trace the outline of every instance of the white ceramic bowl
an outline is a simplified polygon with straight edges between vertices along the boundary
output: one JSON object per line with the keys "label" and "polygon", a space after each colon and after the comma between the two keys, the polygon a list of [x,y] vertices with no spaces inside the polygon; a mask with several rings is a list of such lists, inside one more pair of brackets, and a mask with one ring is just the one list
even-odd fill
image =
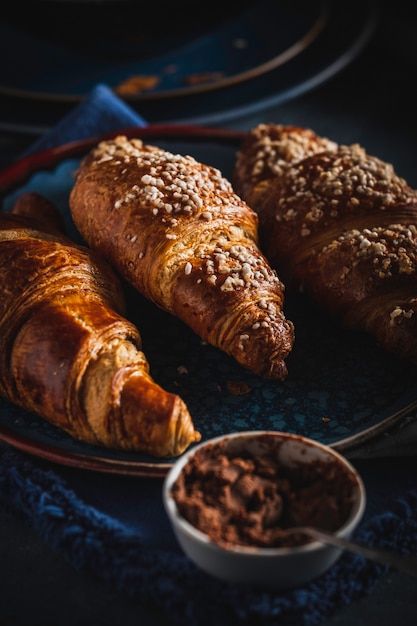
{"label": "white ceramic bowl", "polygon": [[166,476],[163,486],[163,502],[178,541],[187,556],[198,566],[207,573],[224,581],[280,588],[288,588],[303,585],[326,571],[341,555],[340,549],[315,541],[292,547],[253,547],[249,545],[221,545],[199,530],[180,514],[173,493],[173,485],[193,456],[209,446],[215,446],[216,452],[218,446],[226,442],[226,450],[238,454],[244,450],[252,454],[264,454],[266,450],[275,454],[279,462],[289,468],[302,464],[309,464],[312,472],[316,461],[340,465],[353,482],[352,493],[352,501],[345,519],[341,526],[333,532],[342,538],[349,538],[361,519],[366,505],[366,496],[364,486],[360,477],[355,469],[345,458],[329,447],[301,436],[274,431],[250,431],[239,433],[233,433],[206,441],[190,449],[179,458]]}

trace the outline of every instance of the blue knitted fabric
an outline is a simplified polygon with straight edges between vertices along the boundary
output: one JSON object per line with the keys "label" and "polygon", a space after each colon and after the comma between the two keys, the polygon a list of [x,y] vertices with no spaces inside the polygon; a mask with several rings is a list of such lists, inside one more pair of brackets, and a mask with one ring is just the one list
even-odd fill
{"label": "blue knitted fabric", "polygon": [[[66,557],[76,568],[88,570],[120,591],[148,606],[164,611],[179,624],[191,623],[195,626],[218,623],[223,626],[255,623],[260,626],[278,622],[282,625],[314,626],[338,609],[371,592],[380,577],[387,572],[386,567],[346,552],[330,570],[308,585],[289,591],[261,590],[242,585],[226,584],[208,576],[193,565],[180,550],[161,550],[149,547],[138,529],[131,527],[83,502],[55,471],[45,470],[20,452],[5,447],[0,449],[0,499],[29,519],[31,524],[42,538]],[[398,551],[405,555],[415,554],[417,550],[417,490],[407,492],[384,513],[373,517],[361,525],[355,537],[358,541]]]}

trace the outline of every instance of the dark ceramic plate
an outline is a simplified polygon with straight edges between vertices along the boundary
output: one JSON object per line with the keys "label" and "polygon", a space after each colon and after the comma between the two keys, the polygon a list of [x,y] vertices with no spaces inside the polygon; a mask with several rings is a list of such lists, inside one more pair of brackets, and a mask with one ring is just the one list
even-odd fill
{"label": "dark ceramic plate", "polygon": [[[224,433],[248,430],[277,430],[300,434],[342,450],[350,449],[382,432],[405,414],[410,404],[417,402],[416,369],[405,362],[393,359],[379,349],[370,337],[344,331],[313,309],[301,294],[286,293],[285,313],[296,325],[296,343],[287,361],[289,373],[284,383],[264,380],[241,368],[234,360],[215,348],[201,343],[198,337],[179,320],[160,310],[126,286],[130,319],[139,327],[153,376],[166,389],[179,393],[187,403],[197,428],[205,440]],[[151,476],[164,475],[174,459],[160,460],[137,454],[103,449],[78,442],[37,416],[0,400],[0,438],[30,453],[59,463],[101,471]],[[37,190],[56,203],[65,217],[69,235],[80,241],[69,214],[67,200],[73,181],[72,175],[81,157],[99,138],[93,138],[40,153],[18,162],[0,174],[0,192],[3,196],[3,210],[10,210],[14,198],[24,189]],[[138,136],[176,152],[192,154],[198,159],[218,167],[230,178],[236,150],[244,133],[189,126],[151,126],[127,131],[129,136]],[[238,396],[229,389],[232,382],[244,383],[249,391]]]}
{"label": "dark ceramic plate", "polygon": [[[348,3],[325,0],[281,2],[267,0],[262,2],[244,2],[228,13],[217,4],[210,13],[211,19],[205,22],[203,15],[190,16],[190,6],[185,19],[180,7],[172,16],[176,38],[152,31],[152,21],[141,16],[129,16],[128,11],[143,11],[142,3],[126,2],[110,2],[119,11],[113,16],[105,15],[103,9],[90,17],[89,35],[79,30],[88,28],[88,8],[100,3],[62,3],[37,2],[38,10],[54,7],[56,28],[41,28],[48,21],[31,19],[31,13],[17,11],[19,2],[8,5],[0,24],[0,125],[7,129],[43,132],[52,126],[99,83],[105,84],[119,92],[149,123],[172,122],[207,124],[218,124],[253,113],[297,96],[315,87],[338,72],[356,57],[372,35],[377,17],[373,2],[368,0],[352,0]],[[61,12],[66,5],[72,12],[82,4],[83,18],[70,20]],[[143,90],[133,86],[137,78],[155,81],[152,87]],[[134,91],[119,91],[127,82]],[[117,26],[124,9],[123,28]],[[129,24],[135,25],[126,33]],[[201,3],[199,11],[205,12]]]}

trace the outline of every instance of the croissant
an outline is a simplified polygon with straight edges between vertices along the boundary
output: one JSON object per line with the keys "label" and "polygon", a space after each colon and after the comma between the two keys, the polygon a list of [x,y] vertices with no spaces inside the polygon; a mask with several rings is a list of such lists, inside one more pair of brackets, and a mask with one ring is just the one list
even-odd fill
{"label": "croissant", "polygon": [[58,210],[43,197],[34,192],[28,192],[18,198],[11,213],[0,213],[0,264],[2,280],[0,303],[0,333],[2,344],[0,359],[0,393],[11,402],[39,415],[79,440],[93,444],[145,453],[157,457],[179,456],[191,443],[200,439],[184,402],[176,395],[166,392],[150,377],[148,361],[141,349],[141,337],[137,328],[124,317],[125,303],[120,281],[107,263],[86,247],[74,244],[60,231],[61,221]]}
{"label": "croissant", "polygon": [[396,174],[392,165],[370,155],[358,144],[346,146],[316,135],[312,130],[292,126],[261,124],[250,131],[239,148],[232,177],[234,189],[258,212],[261,246],[272,266],[278,270],[288,289],[297,288],[305,292],[319,309],[326,312],[345,328],[372,334],[379,345],[391,354],[417,362],[417,192],[403,179]]}
{"label": "croissant", "polygon": [[294,326],[283,313],[284,286],[258,247],[258,219],[256,213],[234,193],[230,182],[215,168],[200,162],[189,156],[174,154],[159,147],[145,144],[139,139],[119,137],[101,142],[83,159],[76,174],[69,202],[74,223],[88,245],[102,254],[126,281],[159,307],[180,319],[205,341],[232,356],[243,367],[263,377],[283,380],[287,374],[285,360],[292,348],[294,340]]}

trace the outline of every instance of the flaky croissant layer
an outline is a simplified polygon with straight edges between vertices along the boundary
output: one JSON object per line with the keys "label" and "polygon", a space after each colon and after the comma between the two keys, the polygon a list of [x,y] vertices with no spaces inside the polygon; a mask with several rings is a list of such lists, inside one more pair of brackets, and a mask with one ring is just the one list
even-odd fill
{"label": "flaky croissant layer", "polygon": [[141,140],[121,136],[101,143],[81,162],[70,197],[70,207],[74,222],[87,243],[105,257],[127,281],[158,306],[175,315],[187,324],[204,340],[230,354],[244,367],[262,376],[283,380],[287,374],[285,360],[293,347],[294,329],[283,313],[284,291],[283,285],[258,246],[258,219],[254,211],[235,194],[230,184],[217,169],[197,161],[192,157],[172,153],[157,147],[144,144]]}
{"label": "flaky croissant layer", "polygon": [[417,192],[402,178],[397,175],[392,165],[370,155],[358,144],[345,146],[316,135],[311,129],[262,123],[251,131],[238,153],[233,176],[234,187],[259,214],[261,244],[266,256],[282,276],[288,287],[297,286],[309,295],[321,309],[336,317],[345,327],[373,334],[380,345],[392,353],[417,362]]}
{"label": "flaky croissant layer", "polygon": [[[200,439],[184,402],[177,396],[162,389],[150,376],[148,362],[141,348],[141,339],[138,329],[124,317],[124,300],[119,281],[108,264],[87,248],[76,245],[42,220],[47,212],[50,224],[54,207],[37,194],[27,193],[17,200],[13,213],[0,215],[0,270],[2,278],[2,290],[0,298],[0,333],[3,348],[0,357],[0,393],[14,403],[36,413],[81,441],[108,447],[137,451],[159,457],[169,457],[179,455],[192,443]],[[60,223],[57,213],[53,222]]]}

